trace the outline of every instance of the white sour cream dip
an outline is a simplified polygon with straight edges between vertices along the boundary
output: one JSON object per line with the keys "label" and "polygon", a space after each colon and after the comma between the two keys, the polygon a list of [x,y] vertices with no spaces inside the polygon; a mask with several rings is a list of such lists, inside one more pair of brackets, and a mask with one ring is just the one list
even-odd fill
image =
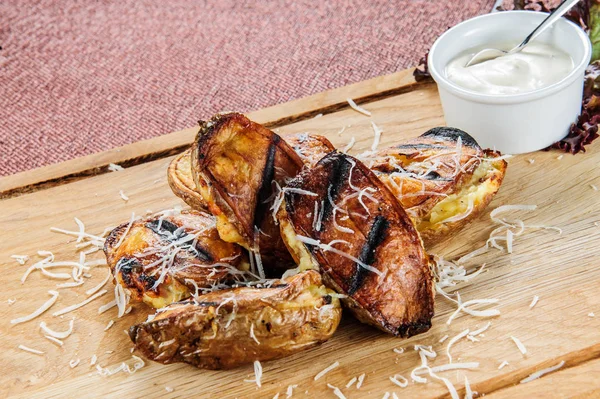
{"label": "white sour cream dip", "polygon": [[[468,67],[464,66],[481,48],[469,50],[450,61],[445,69],[447,78],[459,86],[478,93],[506,95],[524,93],[529,92],[546,87],[563,79],[575,68],[572,58],[566,53],[548,44],[532,42],[523,51],[513,54],[504,56]],[[497,46],[491,45],[486,48],[507,48],[507,46]]]}

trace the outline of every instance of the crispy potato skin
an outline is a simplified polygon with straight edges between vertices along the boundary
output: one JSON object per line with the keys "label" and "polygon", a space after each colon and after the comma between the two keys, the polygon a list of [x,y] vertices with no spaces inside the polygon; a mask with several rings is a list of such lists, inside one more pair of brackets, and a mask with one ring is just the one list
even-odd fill
{"label": "crispy potato skin", "polygon": [[[129,293],[132,301],[145,303],[153,307],[159,308],[191,296],[190,290],[195,290],[192,281],[200,288],[205,288],[217,283],[228,281],[232,277],[228,268],[221,266],[210,266],[217,263],[230,264],[232,269],[245,266],[245,259],[241,247],[221,240],[214,226],[216,221],[208,214],[195,211],[184,211],[179,215],[167,216],[161,221],[156,217],[135,221],[127,232],[128,223],[124,223],[113,230],[106,239],[104,249],[107,261],[117,284],[121,284]],[[173,260],[162,283],[157,283],[161,273],[161,265],[149,266],[167,254],[174,254]],[[194,248],[188,243],[179,246],[179,250],[166,247],[188,234],[197,234],[197,243]],[[182,232],[176,231],[183,226]],[[122,237],[123,241],[117,246]]]}
{"label": "crispy potato skin", "polygon": [[[369,169],[359,161],[342,153],[332,152],[321,160],[313,169],[304,171],[289,183],[288,187],[304,190],[318,194],[314,196],[288,191],[285,196],[285,209],[280,210],[279,217],[288,219],[280,221],[282,226],[292,225],[296,234],[317,240],[324,244],[331,243],[337,249],[379,270],[381,276],[364,268],[348,257],[311,245],[306,245],[320,266],[325,283],[339,293],[349,295],[343,301],[360,320],[391,334],[407,337],[428,330],[431,325],[434,301],[433,278],[428,255],[424,251],[421,240],[410,219],[393,195]],[[319,210],[323,214],[319,229],[312,218],[306,216],[315,210],[315,201],[324,204]],[[294,253],[295,244],[288,242],[289,247]],[[302,254],[295,253],[294,256],[298,261]],[[282,232],[285,239],[289,240],[290,235]],[[367,194],[359,199],[359,193]]]}
{"label": "crispy potato skin", "polygon": [[191,149],[188,149],[174,158],[169,165],[167,173],[168,183],[174,194],[180,198],[193,209],[203,211],[207,210],[207,205],[201,195],[196,188],[191,171]]}
{"label": "crispy potato skin", "polygon": [[[477,182],[472,181],[473,176],[492,158],[500,156],[500,153],[489,150],[483,150],[471,136],[457,128],[439,127],[430,130],[419,137],[409,139],[387,149],[382,149],[367,159],[373,171],[398,199],[414,222],[424,242],[430,245],[457,231],[479,215],[496,194],[502,182],[507,165],[504,160],[494,161],[493,170]],[[477,203],[468,217],[459,221],[446,223],[441,222],[431,225],[422,222],[427,220],[435,206],[451,195],[459,193],[471,184],[482,184],[486,183],[489,189],[482,200]]]}
{"label": "crispy potato skin", "polygon": [[228,369],[258,360],[262,361],[281,358],[317,345],[331,337],[339,323],[342,311],[338,299],[329,296],[330,291],[323,287],[319,273],[315,271],[308,271],[275,283],[271,288],[240,288],[218,291],[197,297],[195,301],[174,304],[157,314],[153,320],[131,327],[129,335],[139,351],[147,358],[164,364],[183,362],[205,369]]}
{"label": "crispy potato skin", "polygon": [[292,260],[281,238],[270,208],[276,193],[276,183],[283,188],[286,180],[296,175],[303,168],[303,162],[295,152],[278,135],[238,113],[220,114],[202,125],[192,149],[192,173],[196,184],[211,212],[217,217],[217,227],[223,240],[238,243],[249,250],[260,252],[263,265],[267,271],[287,269],[291,264]]}
{"label": "crispy potato skin", "polygon": [[[169,185],[175,195],[179,197],[193,209],[200,210],[207,210],[208,205],[198,190],[192,174],[191,165],[191,149],[188,149],[174,158],[169,165],[167,176]],[[319,135],[304,133],[299,133],[295,134],[285,134],[281,136],[292,148],[300,158],[306,167],[313,167],[321,158],[334,149],[330,141],[324,137]]]}
{"label": "crispy potato skin", "polygon": [[296,153],[300,158],[306,167],[312,168],[321,159],[335,148],[329,140],[323,136],[306,133],[298,133],[296,134],[285,134],[281,136],[284,140]]}

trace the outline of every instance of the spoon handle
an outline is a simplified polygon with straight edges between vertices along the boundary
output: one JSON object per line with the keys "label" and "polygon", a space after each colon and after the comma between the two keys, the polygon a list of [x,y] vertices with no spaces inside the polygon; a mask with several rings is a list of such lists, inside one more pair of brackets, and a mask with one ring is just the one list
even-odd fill
{"label": "spoon handle", "polygon": [[529,42],[537,37],[550,26],[567,12],[576,4],[580,1],[578,0],[564,0],[555,10],[551,12],[545,20],[532,32],[527,36],[521,44],[509,52],[510,53],[518,52],[529,43]]}

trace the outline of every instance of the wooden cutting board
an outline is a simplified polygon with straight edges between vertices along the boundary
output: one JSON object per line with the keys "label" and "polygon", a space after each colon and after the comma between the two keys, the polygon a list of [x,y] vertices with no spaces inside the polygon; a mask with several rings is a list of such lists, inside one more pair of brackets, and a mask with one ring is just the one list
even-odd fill
{"label": "wooden cutting board", "polygon": [[[459,362],[480,362],[478,370],[440,373],[452,381],[462,395],[466,374],[473,390],[492,398],[581,396],[600,395],[600,356],[600,266],[600,211],[597,192],[591,185],[600,186],[600,144],[592,145],[585,154],[575,156],[553,152],[540,152],[510,158],[505,183],[485,214],[454,236],[428,250],[451,259],[484,244],[492,228],[488,211],[504,204],[537,204],[538,210],[518,214],[527,224],[560,226],[562,234],[547,230],[536,230],[516,240],[513,254],[494,252],[481,258],[487,270],[458,289],[463,299],[498,298],[501,316],[483,320],[462,314],[449,325],[445,322],[456,306],[438,295],[432,330],[409,339],[394,338],[361,324],[347,314],[333,338],[321,346],[284,359],[263,363],[262,389],[243,380],[254,377],[252,365],[228,371],[206,371],[180,364],[166,366],[149,362],[135,374],[101,377],[89,363],[94,354],[103,368],[130,360],[132,344],[122,330],[147,316],[150,310],[141,306],[119,320],[115,308],[99,315],[98,308],[112,299],[112,282],[105,286],[110,292],[64,317],[52,317],[52,312],[87,299],[85,292],[107,276],[105,265],[91,269],[91,276],[82,287],[60,290],[60,297],[49,312],[32,321],[11,327],[9,320],[32,312],[48,299],[57,282],[35,271],[23,285],[19,282],[26,268],[39,259],[38,250],[54,251],[57,260],[78,260],[73,237],[49,232],[52,226],[76,231],[74,216],[84,221],[88,233],[99,234],[106,228],[128,220],[134,211],[137,216],[183,204],[169,191],[165,172],[172,156],[191,142],[196,129],[187,130],[91,156],[0,179],[0,259],[3,287],[0,297],[1,397],[131,397],[272,398],[278,391],[283,399],[288,385],[297,385],[293,397],[335,397],[327,384],[338,386],[348,398],[381,398],[387,391],[403,397],[447,397],[446,386],[434,381],[401,388],[392,384],[388,378],[398,373],[408,378],[419,362],[414,344],[432,345],[438,356],[431,365],[447,364],[442,336],[454,336],[467,328],[474,330],[491,320],[491,326],[477,342],[462,339],[453,346],[452,354]],[[336,146],[343,147],[355,136],[354,154],[369,148],[373,139],[372,120],[383,130],[381,147],[445,123],[434,83],[417,84],[408,70],[250,113],[249,117],[282,133],[307,131],[327,136]],[[38,328],[42,320],[55,330],[65,330],[73,315],[75,330],[61,348],[45,339]],[[519,381],[535,371],[564,361],[562,369],[533,382],[519,385]],[[373,114],[369,118],[349,108],[345,98],[353,98]],[[348,381],[365,372],[365,379],[360,390],[345,387]],[[314,375],[338,360],[341,365],[315,382]],[[12,254],[29,255],[31,259],[24,267],[11,258]],[[524,357],[510,337],[518,337],[528,349]],[[20,344],[46,352],[40,356],[17,349]],[[124,171],[106,172],[110,162],[128,166]],[[540,296],[536,307],[529,307],[534,295]],[[109,330],[103,331],[110,319],[116,322]],[[80,363],[72,369],[68,362],[79,359]],[[130,198],[126,202],[119,195],[120,189]],[[405,348],[403,355],[393,352],[393,348]],[[88,259],[102,259],[100,252]],[[510,364],[499,370],[501,361]]]}

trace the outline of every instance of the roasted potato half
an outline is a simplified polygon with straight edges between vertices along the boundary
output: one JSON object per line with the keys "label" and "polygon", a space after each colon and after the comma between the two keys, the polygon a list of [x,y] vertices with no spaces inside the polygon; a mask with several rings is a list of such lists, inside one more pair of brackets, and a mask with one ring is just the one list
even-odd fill
{"label": "roasted potato half", "polygon": [[130,294],[130,301],[143,302],[155,308],[160,308],[189,297],[198,289],[205,288],[234,279],[242,273],[241,269],[248,269],[248,264],[243,249],[235,244],[225,242],[221,240],[215,227],[215,219],[210,215],[196,211],[184,211],[179,214],[164,216],[157,216],[122,224],[113,230],[106,239],[104,249],[108,264],[112,271],[116,281]]}
{"label": "roasted potato half", "polygon": [[282,240],[271,207],[281,187],[302,169],[303,162],[290,146],[273,132],[237,113],[218,114],[209,121],[202,124],[192,149],[192,173],[199,192],[207,203],[209,211],[216,216],[218,232],[224,241],[239,244],[252,252],[261,255],[256,257],[257,273],[262,274],[261,266],[267,271],[287,269],[291,264],[292,260]]}
{"label": "roasted potato half", "polygon": [[263,361],[284,357],[322,343],[331,337],[340,322],[342,312],[339,301],[322,283],[320,274],[315,271],[307,271],[283,280],[275,280],[269,288],[254,288],[244,287],[212,292],[198,297],[194,300],[171,305],[157,313],[153,320],[130,327],[130,336],[137,349],[147,358],[164,364],[183,362],[205,369],[228,369],[258,360]]}
{"label": "roasted potato half", "polygon": [[309,133],[297,133],[295,134],[285,134],[281,136],[286,143],[293,149],[300,158],[306,167],[311,168],[321,159],[335,148],[329,140],[323,136]]}
{"label": "roasted potato half", "polygon": [[502,182],[507,165],[498,152],[483,150],[471,136],[457,128],[439,127],[430,130],[419,137],[407,140],[397,145],[380,151],[363,160],[398,199],[415,223],[422,238],[428,245],[462,227],[476,217],[486,207],[498,190]]}
{"label": "roasted potato half", "polygon": [[429,257],[424,250],[422,242],[412,222],[395,197],[370,169],[359,161],[347,155],[334,151],[322,159],[314,168],[304,171],[289,183],[284,202],[278,214],[282,235],[300,270],[320,268],[326,285],[348,298],[342,299],[358,319],[391,334],[405,337],[426,331],[430,328],[434,302],[433,278]]}
{"label": "roasted potato half", "polygon": [[189,149],[174,158],[169,165],[167,175],[169,185],[174,194],[180,198],[193,209],[198,210],[206,210],[208,206],[198,191],[191,172],[191,149]]}
{"label": "roasted potato half", "polygon": [[[168,169],[168,182],[174,194],[179,197],[191,207],[198,210],[207,210],[207,205],[197,188],[192,175],[191,166],[191,148],[175,157],[171,162]],[[334,149],[333,145],[323,136],[306,133],[298,133],[296,134],[288,134],[281,136],[292,148],[300,158],[306,167],[313,167],[321,158]]]}

